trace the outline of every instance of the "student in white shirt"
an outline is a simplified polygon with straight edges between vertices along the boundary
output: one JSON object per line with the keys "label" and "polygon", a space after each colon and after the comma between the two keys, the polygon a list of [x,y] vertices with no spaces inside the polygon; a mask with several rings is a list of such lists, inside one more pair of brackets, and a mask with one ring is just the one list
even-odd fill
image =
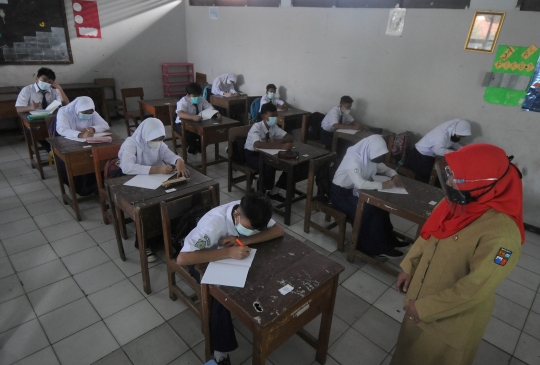
{"label": "student in white shirt", "polygon": [[[372,135],[362,140],[348,149],[346,154],[335,174],[332,185],[330,197],[332,203],[346,214],[349,222],[353,222],[355,217],[358,199],[355,189],[388,189],[395,186],[399,187],[403,185],[396,172],[386,166],[383,162],[388,151],[386,143],[380,135]],[[370,255],[388,258],[400,257],[404,254],[393,247],[406,247],[395,236],[388,212],[366,203],[363,210],[361,230],[358,237],[357,248],[361,251]],[[373,177],[377,174],[383,174],[393,179],[383,182],[374,182]]]}
{"label": "student in white shirt", "polygon": [[[55,100],[59,101],[63,105],[67,105],[69,101],[62,88],[55,80],[57,75],[50,69],[42,66],[38,71],[36,78],[36,82],[21,89],[15,104],[17,112],[19,113],[32,111],[38,109],[44,109]],[[50,151],[50,145],[46,140],[42,140],[38,143],[48,151]],[[29,139],[30,130],[25,127],[25,133]]]}
{"label": "student in white shirt", "polygon": [[[177,258],[177,264],[182,265],[189,265],[190,274],[200,283],[200,275],[193,265],[229,258],[241,260],[249,256],[251,249],[249,245],[274,239],[283,236],[284,231],[281,226],[271,219],[272,213],[272,206],[268,198],[259,193],[251,193],[244,196],[240,201],[236,201],[219,206],[206,213],[199,221],[196,227],[185,237],[182,249]],[[235,350],[238,346],[230,313],[220,302],[215,299],[212,303],[212,310],[210,318],[210,324],[215,358],[219,365],[231,365],[228,352]],[[235,241],[238,237],[245,246],[241,246]]]}
{"label": "student in white shirt", "polygon": [[325,145],[326,149],[330,150],[332,146],[334,132],[339,129],[367,130],[368,127],[354,120],[354,118],[349,114],[352,107],[353,99],[349,96],[343,96],[340,100],[340,105],[332,108],[325,117],[321,123],[320,138],[322,143]]}
{"label": "student in white shirt", "polygon": [[[265,148],[290,150],[293,146],[293,137],[282,129],[277,124],[277,109],[275,105],[268,103],[262,106],[261,113],[262,121],[253,124],[248,134],[245,146],[245,159],[248,166],[259,171],[259,153],[256,148]],[[276,168],[265,164],[263,181],[265,190],[269,190],[268,197],[273,200],[284,202],[285,198],[279,193],[280,189],[286,189],[287,177],[287,173],[282,173],[277,183],[275,183]]]}
{"label": "student in white shirt", "polygon": [[407,155],[404,166],[412,170],[416,176],[416,180],[428,183],[431,175],[432,170],[435,160],[435,156],[444,156],[446,153],[456,151],[463,146],[458,143],[462,137],[471,136],[471,126],[469,121],[460,119],[454,119],[440,125],[432,130],[423,137]]}
{"label": "student in white shirt", "polygon": [[[181,157],[174,154],[163,141],[165,137],[165,128],[162,122],[156,118],[147,118],[139,125],[133,134],[124,141],[118,153],[119,163],[123,174],[130,175],[163,174],[171,174],[176,169],[178,177],[182,176],[189,177],[189,173]],[[148,246],[146,250],[148,262],[153,262],[157,259],[152,248]],[[138,243],[136,239],[134,247],[138,248]]]}
{"label": "student in white shirt", "polygon": [[234,87],[236,83],[237,79],[237,75],[233,73],[228,73],[230,74],[225,74],[217,77],[213,82],[212,87],[212,94],[224,96],[228,97],[238,94]]}
{"label": "student in white shirt", "polygon": [[274,84],[268,84],[266,87],[266,93],[265,95],[261,97],[259,113],[264,104],[271,103],[277,106],[278,110],[283,110],[287,108],[288,104],[280,99],[276,96],[276,92],[277,88]]}
{"label": "student in white shirt", "polygon": [[110,128],[106,121],[94,110],[95,106],[93,101],[90,97],[82,96],[83,97],[78,97],[72,102],[58,110],[56,122],[56,130],[59,135],[66,137],[86,138],[94,136],[94,134],[109,130]]}
{"label": "student in white shirt", "polygon": [[[191,83],[186,86],[186,96],[182,97],[177,103],[177,116],[174,127],[176,132],[182,135],[181,119],[192,120],[198,122],[204,120],[198,113],[208,109],[214,109],[212,105],[205,99],[202,96],[203,91],[200,85],[196,83]],[[197,154],[201,150],[200,140],[200,136],[187,130],[186,137],[186,141],[188,145],[188,153],[193,154]],[[213,118],[221,119],[221,116],[218,112]]]}

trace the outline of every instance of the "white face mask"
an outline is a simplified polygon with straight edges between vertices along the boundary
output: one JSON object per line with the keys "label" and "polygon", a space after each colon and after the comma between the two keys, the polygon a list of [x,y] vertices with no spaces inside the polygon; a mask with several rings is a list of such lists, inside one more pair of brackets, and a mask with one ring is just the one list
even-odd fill
{"label": "white face mask", "polygon": [[350,110],[346,109],[342,109],[342,114],[344,115],[348,115],[350,114]]}
{"label": "white face mask", "polygon": [[149,148],[154,149],[159,149],[161,144],[161,141],[148,141],[147,144]]}

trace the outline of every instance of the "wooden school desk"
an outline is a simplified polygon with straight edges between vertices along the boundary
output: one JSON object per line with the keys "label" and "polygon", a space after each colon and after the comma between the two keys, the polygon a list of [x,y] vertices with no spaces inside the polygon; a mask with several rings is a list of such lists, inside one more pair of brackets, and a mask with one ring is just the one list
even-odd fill
{"label": "wooden school desk", "polygon": [[303,124],[303,123],[307,123],[307,118],[310,112],[303,110],[295,108],[290,107],[283,111],[278,110],[278,125],[282,127],[283,130],[288,130],[292,129],[297,128]]}
{"label": "wooden school desk", "polygon": [[[204,174],[206,174],[206,170],[207,166],[229,161],[226,157],[219,155],[219,143],[228,141],[228,130],[239,125],[239,121],[234,120],[227,117],[222,116],[221,120],[211,119],[198,122],[190,120],[181,119],[182,135],[182,157],[186,164],[191,167]],[[201,150],[201,165],[192,165],[188,161],[186,135],[186,131],[192,132],[200,136]],[[212,144],[215,144],[215,160],[207,163],[206,147]]]}
{"label": "wooden school desk", "polygon": [[228,97],[217,95],[211,95],[210,102],[213,106],[224,108],[226,111],[226,117],[230,117],[231,108],[237,105],[244,105],[243,112],[247,113],[249,107],[248,104],[248,98],[246,95],[238,96],[234,96]]}
{"label": "wooden school desk", "polygon": [[361,226],[362,216],[364,204],[368,203],[393,214],[418,224],[418,228],[415,236],[415,240],[419,236],[422,226],[429,217],[434,208],[444,197],[442,189],[402,176],[400,178],[404,185],[408,193],[407,195],[380,192],[376,190],[359,190],[359,197],[353,228],[351,242],[348,255],[348,261],[353,262],[356,256],[367,262],[376,266],[386,272],[395,276],[399,275],[397,271],[385,265],[386,259],[376,259],[356,249],[356,244]]}
{"label": "wooden school desk", "polygon": [[140,100],[138,101],[139,105],[140,115],[143,116],[149,114],[158,119],[162,121],[164,125],[169,125],[175,121],[171,121],[171,117],[170,106],[176,108],[177,98],[164,98],[160,99]]}
{"label": "wooden school desk", "polygon": [[[0,94],[15,94],[18,96],[20,89],[17,87],[13,86],[10,86],[6,87],[0,87]],[[15,105],[14,103],[13,105]]]}
{"label": "wooden school desk", "polygon": [[[286,233],[285,236],[266,242],[249,245],[257,250],[253,263],[249,271],[244,288],[201,284],[203,329],[205,336],[205,352],[207,361],[213,357],[209,319],[212,298],[219,301],[253,333],[253,354],[252,365],[263,365],[268,355],[296,333],[316,350],[316,360],[321,364],[325,364],[329,339],[339,274],[344,270],[343,266],[321,254]],[[318,338],[315,338],[302,329],[318,315],[322,315]],[[293,290],[283,296],[279,290],[287,285],[293,286]]]}
{"label": "wooden school desk", "polygon": [[[353,145],[357,143],[361,140],[375,134],[375,133],[368,131],[358,131],[354,134],[350,134],[342,132],[338,130],[334,132],[333,139],[332,148],[332,152],[337,153],[338,145],[340,140],[348,141],[348,144],[353,144]],[[338,160],[340,160],[345,156],[338,156]]]}
{"label": "wooden school desk", "polygon": [[128,175],[117,178],[109,179],[105,180],[105,186],[108,191],[109,203],[117,242],[121,259],[126,261],[119,226],[119,219],[116,213],[116,208],[120,208],[126,216],[132,219],[135,223],[139,249],[144,292],[150,295],[151,289],[146,250],[146,239],[157,236],[162,233],[160,202],[175,199],[181,198],[206,189],[210,186],[214,187],[218,193],[217,196],[219,206],[219,184],[208,177],[196,171],[190,170],[190,180],[186,183],[174,186],[175,191],[167,193],[165,188],[161,187],[154,190],[123,185],[135,176]]}
{"label": "wooden school desk", "polygon": [[[45,119],[29,120],[27,118],[30,114],[28,111],[23,113],[18,113],[18,115],[22,124],[31,165],[33,168],[37,168],[40,174],[41,179],[45,179],[42,167],[48,165],[48,161],[41,161],[40,150],[44,150],[39,146],[38,141],[47,139],[49,136],[46,124]],[[29,128],[27,132],[25,128]]]}
{"label": "wooden school desk", "polygon": [[82,96],[87,96],[91,98],[94,102],[97,111],[103,118],[104,114],[104,108],[106,108],[105,101],[104,86],[93,83],[73,83],[71,84],[60,84],[66,95],[71,102],[76,98]]}
{"label": "wooden school desk", "polygon": [[[295,186],[298,181],[294,182],[294,173],[300,174],[305,179],[307,179],[310,160],[316,158],[326,155],[330,152],[323,149],[312,146],[298,141],[294,141],[293,146],[293,151],[299,152],[299,159],[280,159],[277,154],[273,155],[263,151],[259,150],[259,176],[264,176],[264,165],[266,164],[287,173],[286,202],[278,204],[274,206],[274,212],[284,216],[284,221],[285,225],[290,225],[291,209],[292,202],[293,203],[306,198],[306,193],[296,190]],[[259,178],[259,190],[263,191],[263,181]],[[296,192],[297,197],[292,198]]]}
{"label": "wooden school desk", "polygon": [[[121,145],[125,140],[114,133],[111,136],[113,140],[109,143],[91,144],[70,140],[63,137],[58,137],[46,138],[51,145],[51,149],[54,153],[55,161],[61,160],[65,163],[67,177],[68,181],[64,181],[62,174],[58,168],[58,163],[56,163],[61,193],[64,204],[69,204],[75,212],[78,221],[82,221],[78,203],[84,201],[96,198],[97,194],[81,198],[78,198],[75,190],[74,177],[83,175],[95,172],[92,153],[92,148],[108,147],[114,145]],[[66,194],[65,185],[69,185],[70,196]]]}

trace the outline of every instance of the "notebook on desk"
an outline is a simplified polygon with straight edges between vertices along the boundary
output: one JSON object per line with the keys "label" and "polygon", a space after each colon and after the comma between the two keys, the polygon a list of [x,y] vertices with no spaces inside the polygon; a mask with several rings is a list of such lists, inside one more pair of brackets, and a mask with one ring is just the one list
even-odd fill
{"label": "notebook on desk", "polygon": [[28,112],[32,115],[36,115],[45,114],[49,115],[53,113],[61,104],[58,100],[54,100],[54,101],[50,103],[46,109],[39,109]]}
{"label": "notebook on desk", "polygon": [[226,259],[210,262],[201,281],[201,284],[209,284],[230,286],[244,288],[247,276],[257,250],[252,248],[249,256],[242,260],[230,259]]}

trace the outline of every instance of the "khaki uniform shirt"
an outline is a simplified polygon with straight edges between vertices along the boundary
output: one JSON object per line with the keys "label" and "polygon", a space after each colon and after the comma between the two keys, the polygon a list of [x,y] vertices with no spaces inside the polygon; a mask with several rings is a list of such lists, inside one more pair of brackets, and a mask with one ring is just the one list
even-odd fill
{"label": "khaki uniform shirt", "polygon": [[452,236],[444,239],[438,239],[432,236],[427,240],[419,238],[412,247],[401,264],[402,270],[413,276],[405,299],[416,299],[416,307],[420,320],[419,327],[436,339],[458,349],[474,348],[479,345],[493,310],[495,293],[498,286],[515,267],[521,254],[521,237],[518,227],[509,216],[491,209],[475,221]]}

